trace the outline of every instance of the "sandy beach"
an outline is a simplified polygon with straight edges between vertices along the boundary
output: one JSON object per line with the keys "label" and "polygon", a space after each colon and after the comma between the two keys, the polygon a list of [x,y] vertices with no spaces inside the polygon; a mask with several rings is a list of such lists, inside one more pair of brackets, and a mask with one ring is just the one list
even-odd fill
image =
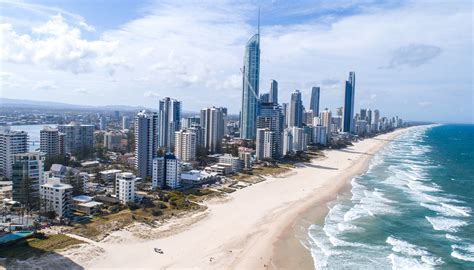
{"label": "sandy beach", "polygon": [[[286,177],[270,177],[265,181],[240,190],[229,195],[230,199],[224,202],[208,202],[208,209],[205,215],[184,228],[175,223],[180,228],[173,233],[168,233],[157,239],[143,241],[126,232],[116,232],[114,237],[121,240],[117,241],[88,242],[87,246],[66,251],[62,255],[87,269],[102,269],[106,268],[123,269],[190,269],[313,269],[313,263],[310,254],[295,238],[295,226],[306,214],[323,219],[327,211],[326,203],[334,199],[341,190],[348,187],[349,179],[366,171],[371,156],[407,129],[401,129],[393,132],[358,142],[346,149],[325,151],[326,158],[302,165]],[[164,254],[154,253],[154,247],[162,248]]]}

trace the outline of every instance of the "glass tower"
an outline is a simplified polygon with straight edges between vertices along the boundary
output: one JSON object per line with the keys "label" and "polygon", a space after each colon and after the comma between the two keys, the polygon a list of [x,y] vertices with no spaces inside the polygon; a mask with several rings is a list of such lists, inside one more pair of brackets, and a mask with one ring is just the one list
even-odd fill
{"label": "glass tower", "polygon": [[346,81],[345,88],[345,100],[344,104],[343,127],[343,131],[353,133],[354,129],[353,121],[354,107],[355,85],[355,72],[351,72],[350,71],[348,80]]}
{"label": "glass tower", "polygon": [[319,116],[319,109],[320,91],[320,87],[312,87],[311,97],[310,102],[310,109],[313,111],[314,115],[315,116]]}
{"label": "glass tower", "polygon": [[255,139],[256,135],[256,126],[257,110],[259,91],[259,82],[260,60],[260,36],[258,32],[248,40],[244,56],[243,77],[242,106],[240,124],[240,136],[244,139]]}

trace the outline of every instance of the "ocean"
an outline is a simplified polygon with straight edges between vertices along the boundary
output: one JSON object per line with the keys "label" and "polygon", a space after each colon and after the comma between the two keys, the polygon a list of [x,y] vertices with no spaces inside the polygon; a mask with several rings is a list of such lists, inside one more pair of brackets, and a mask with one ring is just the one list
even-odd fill
{"label": "ocean", "polygon": [[351,180],[352,188],[329,204],[329,212],[322,224],[311,224],[307,230],[307,238],[302,242],[311,252],[314,261],[315,269],[474,269],[474,168],[474,125],[439,125],[418,127],[403,134],[394,141],[389,143],[373,157],[368,172]]}

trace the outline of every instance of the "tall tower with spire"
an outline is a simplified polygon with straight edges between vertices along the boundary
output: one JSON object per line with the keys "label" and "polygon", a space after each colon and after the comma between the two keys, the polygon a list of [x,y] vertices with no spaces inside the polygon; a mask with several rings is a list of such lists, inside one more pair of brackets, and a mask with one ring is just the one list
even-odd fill
{"label": "tall tower with spire", "polygon": [[242,71],[243,75],[242,102],[240,125],[240,136],[244,139],[256,139],[256,127],[257,111],[259,91],[260,58],[260,9],[258,13],[257,33],[252,36],[247,43],[244,58],[244,63]]}

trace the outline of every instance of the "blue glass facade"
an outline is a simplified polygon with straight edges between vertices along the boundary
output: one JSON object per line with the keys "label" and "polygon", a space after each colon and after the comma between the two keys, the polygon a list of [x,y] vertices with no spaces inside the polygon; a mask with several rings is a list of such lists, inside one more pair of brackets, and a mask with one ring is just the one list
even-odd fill
{"label": "blue glass facade", "polygon": [[247,43],[244,59],[243,76],[242,106],[240,124],[240,137],[246,139],[256,139],[256,124],[259,89],[260,54],[260,41],[259,34],[255,34]]}
{"label": "blue glass facade", "polygon": [[345,87],[345,99],[344,104],[343,127],[343,131],[353,133],[354,126],[352,122],[353,122],[354,108],[355,86],[355,72],[350,72],[349,74],[349,78],[346,82]]}

